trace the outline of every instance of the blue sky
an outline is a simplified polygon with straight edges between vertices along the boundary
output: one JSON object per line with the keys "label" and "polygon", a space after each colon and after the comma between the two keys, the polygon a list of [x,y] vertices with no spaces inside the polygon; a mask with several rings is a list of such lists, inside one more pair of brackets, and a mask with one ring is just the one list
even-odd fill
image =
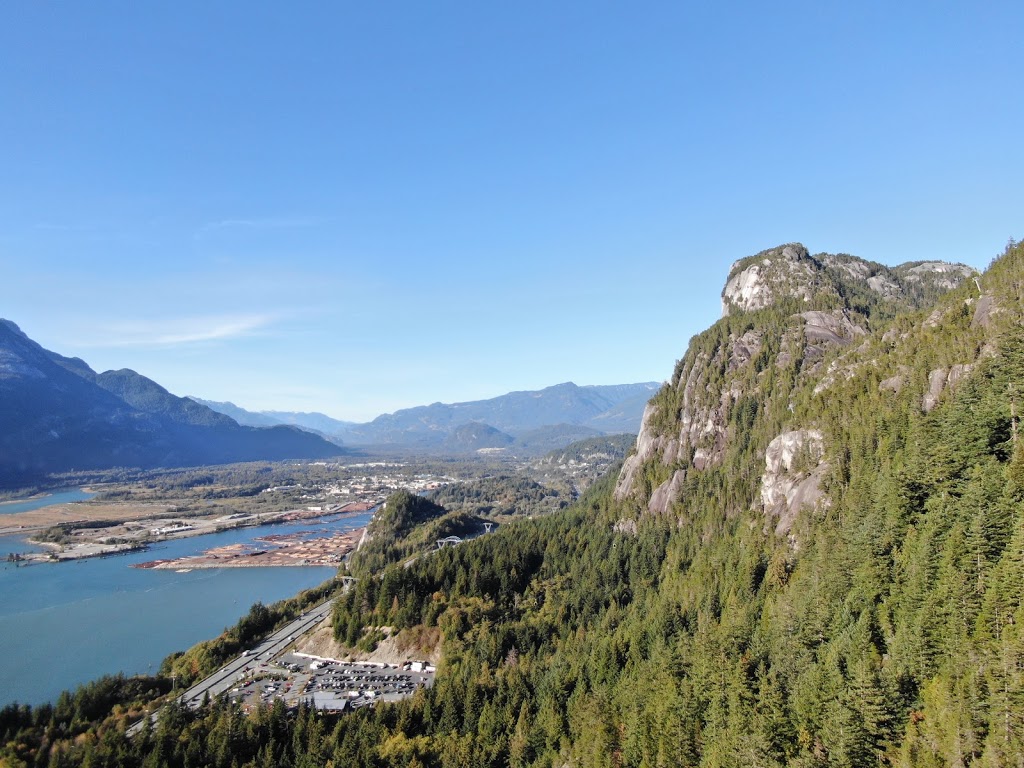
{"label": "blue sky", "polygon": [[718,318],[720,291],[731,261],[780,243],[800,240],[812,251],[848,252],[888,264],[936,257],[982,267],[1022,230],[1021,66],[1018,51],[1024,8],[1020,3],[389,3],[63,3],[6,3],[0,15],[0,312],[49,349],[86,359],[96,370],[131,367],[178,393],[231,401],[251,409],[316,410],[353,421],[424,402],[475,399],[567,381],[596,384],[664,379],[693,335]]}

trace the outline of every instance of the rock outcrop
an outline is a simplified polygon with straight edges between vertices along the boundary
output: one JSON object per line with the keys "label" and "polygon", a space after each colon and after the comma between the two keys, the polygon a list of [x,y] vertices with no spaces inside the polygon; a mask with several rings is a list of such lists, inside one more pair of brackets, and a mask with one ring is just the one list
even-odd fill
{"label": "rock outcrop", "polygon": [[927,414],[936,407],[944,390],[948,388],[951,392],[955,390],[960,382],[968,375],[973,368],[973,364],[957,364],[947,368],[943,367],[932,370],[929,374],[928,387],[922,399],[921,409]]}
{"label": "rock outcrop", "polygon": [[895,394],[899,394],[907,383],[907,378],[911,370],[905,366],[900,367],[896,375],[886,378],[879,382],[879,391],[885,392],[887,391]]}
{"label": "rock outcrop", "polygon": [[875,294],[882,300],[895,302],[909,308],[922,299],[929,300],[957,287],[965,280],[976,275],[976,270],[966,265],[941,262],[910,262],[892,268],[846,254],[820,254],[812,256],[802,244],[794,243],[771,249],[734,263],[722,293],[723,316],[739,311],[752,311],[771,306],[784,298],[796,299],[804,303],[811,303],[820,298],[839,299],[853,289]]}
{"label": "rock outcrop", "polygon": [[[700,471],[716,465],[721,461],[728,437],[728,413],[743,394],[743,389],[733,383],[718,390],[712,388],[709,381],[712,371],[723,368],[732,375],[750,366],[760,351],[761,337],[757,332],[752,331],[732,338],[711,356],[700,353],[687,357],[682,368],[667,386],[673,400],[679,402],[674,432],[665,432],[663,427],[654,425],[660,407],[652,401],[645,411],[637,441],[635,453],[625,460],[615,490],[615,497],[620,500],[637,493],[639,472],[645,463],[656,460],[663,466],[685,465]],[[681,481],[662,483],[655,508],[665,511]]]}
{"label": "rock outcrop", "polygon": [[[877,367],[870,334],[875,310],[885,320],[900,312],[933,305],[942,294],[976,274],[969,266],[936,262],[910,262],[893,268],[845,254],[811,254],[801,243],[789,243],[734,262],[722,292],[723,319],[695,338],[672,378],[652,400],[644,414],[634,453],[626,459],[615,489],[615,499],[634,501],[638,513],[669,514],[692,474],[722,467],[734,445],[749,451],[750,433],[764,414],[793,412],[794,403],[784,389],[806,387],[810,396],[824,396],[825,391]],[[761,443],[767,465],[758,503],[780,533],[787,533],[800,509],[821,502],[821,480],[827,470],[824,437],[794,415],[793,422],[768,445]],[[931,409],[944,389],[953,388],[969,369],[956,365],[935,373],[922,407]],[[897,393],[910,381],[907,371],[888,369],[881,377],[880,390]],[[991,304],[979,302],[974,322],[985,323],[992,312]],[[906,334],[893,333],[888,339],[890,345],[904,343]],[[769,308],[786,308],[788,314],[760,314]]]}
{"label": "rock outcrop", "polygon": [[647,509],[653,514],[666,514],[669,510],[671,505],[679,496],[681,488],[686,476],[686,470],[676,470],[670,479],[653,491]]}
{"label": "rock outcrop", "polygon": [[778,535],[787,534],[801,509],[818,507],[823,501],[821,482],[829,468],[824,459],[824,438],[820,430],[805,430],[786,431],[771,441],[765,453],[765,470],[761,480],[761,502],[767,521],[776,521],[775,530]]}
{"label": "rock outcrop", "polygon": [[742,260],[734,264],[722,294],[723,316],[735,311],[751,311],[768,307],[785,295],[809,302],[813,294],[815,270],[807,249],[802,244],[789,244],[762,253],[750,260]]}
{"label": "rock outcrop", "polygon": [[999,308],[995,301],[995,297],[989,294],[984,294],[976,301],[974,314],[972,320],[972,327],[990,328],[994,317],[999,312]]}
{"label": "rock outcrop", "polygon": [[908,282],[915,282],[919,283],[927,281],[940,288],[947,291],[958,287],[964,280],[977,274],[976,270],[966,265],[935,261],[919,263],[906,269],[906,275],[904,279]]}
{"label": "rock outcrop", "polygon": [[614,494],[617,499],[621,500],[630,494],[634,489],[638,475],[644,464],[658,454],[664,441],[664,437],[656,436],[650,423],[658,410],[656,405],[648,404],[644,411],[640,429],[637,440],[635,453],[630,456],[625,460],[619,476]]}
{"label": "rock outcrop", "polygon": [[830,311],[809,311],[800,313],[799,317],[804,321],[804,327],[803,332],[808,344],[819,347],[832,346],[845,346],[851,343],[858,337],[866,335],[866,329],[852,321],[848,312],[844,310],[834,310]]}

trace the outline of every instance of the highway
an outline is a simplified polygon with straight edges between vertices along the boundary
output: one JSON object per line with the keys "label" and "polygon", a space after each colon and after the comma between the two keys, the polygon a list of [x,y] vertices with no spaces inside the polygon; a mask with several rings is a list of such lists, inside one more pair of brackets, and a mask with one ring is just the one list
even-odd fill
{"label": "highway", "polygon": [[[198,708],[207,696],[212,699],[230,689],[246,666],[268,662],[279,654],[294,640],[314,627],[330,614],[333,600],[328,599],[269,636],[249,651],[247,655],[239,656],[203,680],[188,689],[177,698],[177,702],[194,709]],[[145,722],[145,718],[128,728],[127,736],[133,736],[140,732]],[[158,716],[158,712],[151,714],[149,719],[155,724]]]}

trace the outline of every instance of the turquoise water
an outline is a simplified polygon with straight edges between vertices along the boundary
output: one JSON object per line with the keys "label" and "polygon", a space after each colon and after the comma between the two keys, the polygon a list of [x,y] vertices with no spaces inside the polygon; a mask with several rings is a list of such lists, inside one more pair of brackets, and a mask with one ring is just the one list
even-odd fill
{"label": "turquoise water", "polygon": [[39,498],[22,501],[4,502],[0,503],[0,514],[11,514],[28,511],[56,504],[88,500],[97,494],[74,488],[55,491]]}
{"label": "turquoise water", "polygon": [[[187,573],[131,568],[136,563],[195,554],[215,546],[248,542],[267,533],[310,531],[312,537],[366,526],[371,512],[324,523],[296,523],[230,531],[163,543],[147,552],[55,564],[39,564],[19,567],[6,563],[0,564],[0,707],[13,701],[32,704],[55,700],[60,692],[104,674],[155,672],[165,656],[216,635],[235,623],[257,600],[269,604],[321,583],[334,575],[334,568],[316,567],[247,568],[196,570]],[[0,553],[28,550],[24,542],[15,537],[0,538]]]}

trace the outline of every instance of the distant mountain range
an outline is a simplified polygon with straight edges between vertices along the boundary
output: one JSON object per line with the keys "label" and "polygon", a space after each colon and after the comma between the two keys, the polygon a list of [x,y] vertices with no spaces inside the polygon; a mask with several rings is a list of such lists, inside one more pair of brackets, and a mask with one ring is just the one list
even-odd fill
{"label": "distant mountain range", "polygon": [[581,386],[568,382],[536,391],[519,391],[484,400],[447,404],[438,403],[400,410],[361,424],[336,420],[322,414],[267,411],[252,413],[233,404],[191,398],[197,402],[248,425],[292,424],[346,444],[447,453],[461,453],[502,448],[514,452],[536,454],[564,446],[576,440],[607,434],[638,432],[645,404],[661,385],[653,382],[600,386]]}
{"label": "distant mountain range", "polygon": [[129,369],[96,373],[84,361],[50,352],[26,336],[15,323],[0,318],[0,487],[31,483],[53,472],[102,469],[120,466],[140,467],[183,466],[297,458],[325,458],[343,453],[337,445],[291,426],[253,427],[239,425],[235,420],[192,400],[175,396],[155,382]]}
{"label": "distant mountain range", "polygon": [[229,416],[241,425],[258,426],[291,425],[329,437],[337,437],[357,423],[338,420],[317,412],[249,411],[230,402],[222,402],[206,400],[193,396],[188,398],[222,414]]}
{"label": "distant mountain range", "polygon": [[449,404],[440,403],[388,413],[364,424],[340,421],[319,413],[268,412],[253,413],[233,405],[173,395],[157,383],[129,369],[98,373],[81,359],[64,357],[41,347],[12,322],[0,319],[0,488],[30,484],[54,472],[130,467],[193,466],[244,461],[334,457],[346,451],[340,444],[439,454],[466,454],[488,449],[537,456],[577,440],[609,433],[637,433],[645,403],[660,387],[655,383],[581,387],[568,382],[536,391],[514,392],[486,400]]}
{"label": "distant mountain range", "polygon": [[439,403],[407,409],[380,416],[367,424],[350,427],[345,434],[350,442],[379,444],[400,443],[432,444],[442,442],[455,427],[471,422],[481,422],[513,436],[541,428],[564,424],[588,428],[597,433],[637,431],[645,404],[661,385],[649,383],[603,386],[580,386],[569,382],[534,391],[520,391],[485,400],[448,404]]}

